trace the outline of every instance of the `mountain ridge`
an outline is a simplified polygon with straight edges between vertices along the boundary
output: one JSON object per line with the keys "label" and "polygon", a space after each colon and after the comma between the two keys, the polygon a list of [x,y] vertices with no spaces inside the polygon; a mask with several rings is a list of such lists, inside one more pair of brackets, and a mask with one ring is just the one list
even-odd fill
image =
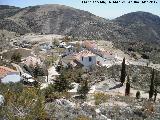
{"label": "mountain ridge", "polygon": [[[28,6],[30,7],[20,8],[13,7],[8,11],[4,10],[4,14],[7,14],[0,21],[0,28],[5,29],[9,31],[20,32],[18,33],[24,34],[30,32],[46,34],[55,34],[70,35],[84,38],[93,39],[102,39],[114,41],[147,41],[160,42],[160,17],[149,13],[140,11],[136,12],[129,13],[116,18],[112,20],[109,20],[95,15],[87,11],[80,10],[75,8],[63,5],[53,4],[45,4],[47,5]],[[3,14],[3,10],[1,9],[1,14]],[[10,13],[14,8],[14,12]]]}

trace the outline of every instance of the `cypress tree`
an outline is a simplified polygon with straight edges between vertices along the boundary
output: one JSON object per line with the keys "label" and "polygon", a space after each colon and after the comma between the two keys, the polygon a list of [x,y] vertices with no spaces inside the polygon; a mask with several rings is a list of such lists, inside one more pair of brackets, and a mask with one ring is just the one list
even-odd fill
{"label": "cypress tree", "polygon": [[123,58],[122,67],[121,71],[121,75],[120,79],[122,86],[124,82],[125,82],[126,72],[126,71],[125,58]]}
{"label": "cypress tree", "polygon": [[129,95],[130,93],[130,81],[129,76],[127,76],[127,80],[125,92],[125,96]]}
{"label": "cypress tree", "polygon": [[157,87],[160,85],[158,76],[159,72],[157,70],[155,73],[155,84],[154,97],[154,103],[156,100],[157,94],[158,90],[157,92]]}
{"label": "cypress tree", "polygon": [[157,93],[157,85],[154,92],[154,103],[156,101]]}
{"label": "cypress tree", "polygon": [[152,72],[151,81],[149,94],[149,98],[150,100],[153,96],[154,92],[154,75],[155,73],[153,68]]}
{"label": "cypress tree", "polygon": [[140,91],[137,91],[136,94],[136,98],[139,99],[140,97]]}

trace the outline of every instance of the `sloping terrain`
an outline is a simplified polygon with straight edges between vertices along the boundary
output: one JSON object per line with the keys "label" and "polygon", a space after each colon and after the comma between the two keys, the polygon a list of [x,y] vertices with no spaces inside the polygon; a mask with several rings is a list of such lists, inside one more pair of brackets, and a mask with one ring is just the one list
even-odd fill
{"label": "sloping terrain", "polygon": [[147,58],[151,58],[155,63],[159,62],[160,47],[159,49],[160,41],[160,17],[146,12],[134,12],[127,14],[121,16],[113,20],[108,20],[94,15],[86,11],[80,10],[68,6],[53,4],[49,5],[44,5],[32,6],[24,8],[16,8],[18,7],[0,5],[0,9],[1,13],[0,14],[2,19],[0,19],[0,29],[11,31],[21,34],[30,33],[52,34],[67,35],[74,37],[77,37],[83,39],[101,39],[111,41],[113,41],[115,47],[122,50],[126,52],[130,51],[137,52],[144,56],[147,56]]}
{"label": "sloping terrain", "polygon": [[156,42],[160,42],[160,17],[152,14],[151,13],[143,12],[132,12],[134,13],[130,13],[122,16],[115,19],[114,21],[118,22],[118,24],[122,27],[129,29],[133,32],[135,36],[134,36],[137,40],[141,41]]}
{"label": "sloping terrain", "polygon": [[50,4],[52,5],[46,5],[32,6],[20,9],[20,8],[9,6],[0,6],[2,20],[1,18],[0,23],[0,29],[6,29],[10,31],[18,32],[22,34],[30,32],[38,33],[53,34],[70,35],[78,37],[82,37],[96,39],[116,40],[129,41],[147,41],[160,42],[160,17],[157,16],[150,13],[142,12],[135,12],[124,15],[113,20],[108,20],[94,15],[86,11],[80,10],[70,7],[62,5]]}
{"label": "sloping terrain", "polygon": [[135,12],[124,15],[113,20],[108,20],[94,15],[86,11],[76,9],[68,6],[60,5],[52,4],[54,5],[43,5],[28,7],[20,9],[20,8],[9,6],[0,6],[2,20],[1,18],[0,23],[0,29],[6,29],[10,31],[18,32],[22,34],[30,32],[38,33],[53,34],[70,35],[78,37],[94,39],[98,39],[115,40],[130,41],[128,40],[136,41],[134,40],[147,41],[160,41],[160,17],[157,16],[150,13],[142,12]]}
{"label": "sloping terrain", "polygon": [[1,19],[12,16],[18,12],[19,9],[20,11],[20,8],[12,6],[4,5],[0,5],[0,19]]}
{"label": "sloping terrain", "polygon": [[12,31],[19,32],[23,34],[28,32],[43,33],[49,34],[50,33],[66,35],[70,35],[80,37],[93,38],[91,39],[100,38],[111,40],[118,39],[122,40],[126,38],[124,34],[130,34],[130,30],[129,32],[123,28],[122,28],[115,23],[111,21],[99,17],[92,14],[88,12],[61,5],[40,5],[42,6],[37,6],[29,7],[21,9],[15,14],[12,16],[6,17],[2,20],[0,20],[0,28],[6,29],[10,31]]}

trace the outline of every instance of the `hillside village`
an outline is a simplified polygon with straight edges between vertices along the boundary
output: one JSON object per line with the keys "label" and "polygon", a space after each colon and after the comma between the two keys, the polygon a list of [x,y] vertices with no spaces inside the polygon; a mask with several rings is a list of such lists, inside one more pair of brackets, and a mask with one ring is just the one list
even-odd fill
{"label": "hillside village", "polygon": [[[77,39],[70,36],[65,36],[50,34],[46,35],[36,34],[28,34],[16,37],[10,40],[10,49],[3,50],[0,54],[0,78],[2,90],[0,92],[0,106],[8,106],[4,108],[1,107],[2,112],[0,114],[4,119],[10,117],[15,120],[19,118],[24,119],[29,115],[34,118],[36,116],[36,120],[69,119],[87,120],[94,119],[106,120],[113,119],[148,119],[148,120],[160,118],[159,112],[160,108],[159,104],[160,100],[159,88],[157,80],[159,79],[160,64],[154,64],[150,61],[141,57],[137,52],[134,57],[130,53],[126,53],[114,47],[113,43],[111,41],[101,40]],[[3,112],[9,109],[7,116],[3,116]],[[151,94],[147,92],[152,90],[153,80],[155,83]],[[4,85],[8,85],[8,89],[3,88]],[[20,104],[13,100],[16,99],[20,101]],[[31,108],[34,106],[39,106],[39,108]],[[18,96],[14,95],[16,90]],[[14,88],[10,88],[9,88],[10,84]],[[26,96],[26,101],[22,98]],[[26,104],[31,102],[33,100],[32,104]],[[125,77],[122,77],[123,73]],[[38,112],[34,111],[37,109]],[[141,81],[137,80],[141,79]]]}

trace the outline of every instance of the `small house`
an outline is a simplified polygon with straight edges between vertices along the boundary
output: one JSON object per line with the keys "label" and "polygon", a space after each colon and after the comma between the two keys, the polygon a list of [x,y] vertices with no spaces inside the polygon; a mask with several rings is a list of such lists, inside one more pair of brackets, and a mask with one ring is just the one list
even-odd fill
{"label": "small house", "polygon": [[9,68],[8,67],[0,66],[0,82],[3,83],[15,82],[19,82],[20,81],[20,77],[19,72]]}
{"label": "small house", "polygon": [[76,60],[81,63],[84,67],[85,69],[89,69],[91,67],[96,65],[96,55],[92,53],[93,52],[86,50],[84,50],[76,54],[75,55]]}
{"label": "small house", "polygon": [[76,50],[74,46],[68,45],[69,46],[65,46],[65,50],[63,55],[68,55],[73,53],[77,51]]}
{"label": "small house", "polygon": [[32,85],[30,86],[34,85],[37,85],[39,83],[37,81],[33,79],[33,78],[30,74],[24,73],[21,75],[21,81],[24,83],[22,84],[28,85]]}
{"label": "small house", "polygon": [[98,47],[96,41],[85,40],[83,41],[82,42],[82,46],[88,50],[93,52],[94,54],[98,49]]}

